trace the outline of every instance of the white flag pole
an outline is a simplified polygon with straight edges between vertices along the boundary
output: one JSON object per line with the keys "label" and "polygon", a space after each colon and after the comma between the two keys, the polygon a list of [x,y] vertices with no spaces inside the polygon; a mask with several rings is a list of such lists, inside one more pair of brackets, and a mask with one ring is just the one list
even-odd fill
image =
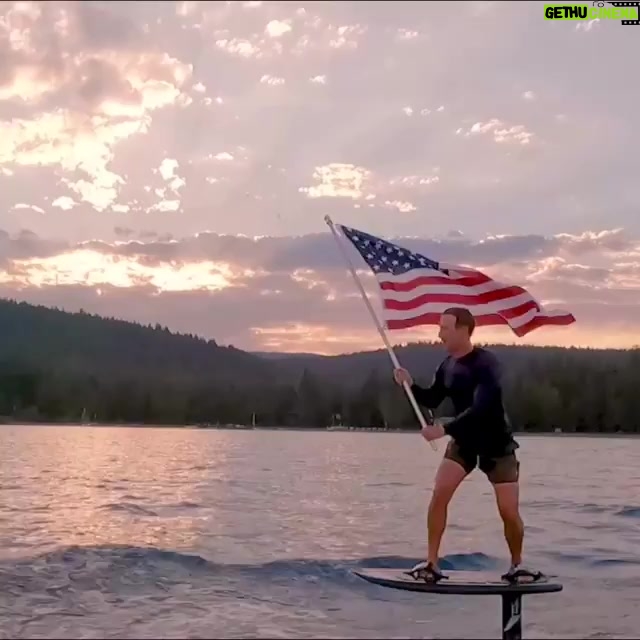
{"label": "white flag pole", "polygon": [[[365,303],[375,324],[388,352],[393,365],[396,369],[401,366],[391,345],[360,280],[356,273],[355,268],[343,245],[339,235],[329,215],[325,215],[324,219],[331,231],[345,261]],[[409,399],[415,413],[422,427],[425,428],[428,426],[410,387],[407,382],[403,382],[403,387]],[[433,440],[429,442],[434,451],[437,451],[437,446]]]}

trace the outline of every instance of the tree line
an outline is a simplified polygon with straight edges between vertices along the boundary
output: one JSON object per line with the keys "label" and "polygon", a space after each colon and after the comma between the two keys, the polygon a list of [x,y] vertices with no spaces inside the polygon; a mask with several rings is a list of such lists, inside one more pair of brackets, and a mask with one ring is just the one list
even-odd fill
{"label": "tree line", "polygon": [[[89,368],[37,364],[18,358],[0,359],[0,415],[5,422],[16,421],[57,423],[73,422],[197,425],[216,424],[322,428],[334,425],[396,429],[420,429],[404,391],[393,383],[389,366],[386,374],[372,368],[360,383],[346,385],[343,381],[323,377],[306,368],[296,380],[278,379],[242,383],[203,376],[181,375],[179,368],[171,368],[171,373],[155,371],[129,373],[125,370],[100,372]],[[508,413],[517,432],[547,432],[559,429],[565,432],[640,433],[640,349],[616,353],[616,357],[583,359],[578,366],[569,351],[557,350],[543,358],[524,355],[517,367],[507,368],[505,378],[505,396]],[[446,401],[435,415],[451,415],[451,408]],[[425,383],[430,379],[428,375],[417,381]]]}
{"label": "tree line", "polygon": [[[80,312],[76,313],[0,299],[0,420],[7,422],[80,422],[196,425],[217,424],[321,428],[333,425],[395,429],[419,429],[419,424],[402,389],[393,383],[388,355],[384,349],[329,357],[311,355],[263,354],[259,356],[197,336],[174,333],[161,325],[149,326]],[[504,366],[506,408],[516,431],[615,432],[640,432],[640,349],[611,350],[493,345],[492,349]],[[439,344],[415,343],[397,347],[396,353],[421,384],[428,383],[444,354]],[[436,415],[452,415],[450,406],[445,402]]]}

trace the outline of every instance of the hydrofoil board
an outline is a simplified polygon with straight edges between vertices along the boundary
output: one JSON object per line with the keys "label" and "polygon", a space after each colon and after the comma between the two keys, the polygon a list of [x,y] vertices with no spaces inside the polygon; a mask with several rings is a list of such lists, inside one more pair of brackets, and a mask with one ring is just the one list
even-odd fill
{"label": "hydrofoil board", "polygon": [[365,567],[352,571],[355,575],[369,582],[382,586],[404,590],[432,593],[468,595],[499,595],[505,593],[520,594],[557,592],[562,590],[562,585],[551,581],[546,576],[534,582],[523,582],[513,584],[501,579],[500,575],[482,571],[445,571],[447,578],[435,583],[414,578],[406,573],[407,570],[397,569]]}

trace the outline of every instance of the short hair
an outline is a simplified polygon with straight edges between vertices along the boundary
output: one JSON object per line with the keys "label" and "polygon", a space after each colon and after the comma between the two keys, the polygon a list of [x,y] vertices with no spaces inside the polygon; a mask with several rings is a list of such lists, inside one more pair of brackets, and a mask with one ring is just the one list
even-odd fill
{"label": "short hair", "polygon": [[456,328],[463,327],[467,327],[470,337],[473,333],[476,325],[474,316],[467,308],[461,307],[452,307],[445,310],[443,314],[455,316],[456,321],[455,326]]}

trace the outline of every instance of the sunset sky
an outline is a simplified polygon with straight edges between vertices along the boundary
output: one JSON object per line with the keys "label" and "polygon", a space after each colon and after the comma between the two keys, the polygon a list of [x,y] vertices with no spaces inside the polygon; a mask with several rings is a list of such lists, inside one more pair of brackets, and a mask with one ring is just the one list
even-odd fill
{"label": "sunset sky", "polygon": [[[0,2],[0,296],[149,323],[198,334],[245,349],[334,353],[382,346],[381,342],[322,216],[417,249],[434,260],[471,265],[500,280],[526,286],[542,303],[572,311],[578,321],[569,327],[539,329],[521,340],[505,329],[481,328],[480,341],[624,347],[640,343],[640,90],[635,61],[640,54],[640,26],[624,26],[614,20],[580,22],[543,20],[543,2],[51,2]],[[437,338],[436,327],[391,333],[392,342]],[[371,276],[362,275],[376,302]]]}

